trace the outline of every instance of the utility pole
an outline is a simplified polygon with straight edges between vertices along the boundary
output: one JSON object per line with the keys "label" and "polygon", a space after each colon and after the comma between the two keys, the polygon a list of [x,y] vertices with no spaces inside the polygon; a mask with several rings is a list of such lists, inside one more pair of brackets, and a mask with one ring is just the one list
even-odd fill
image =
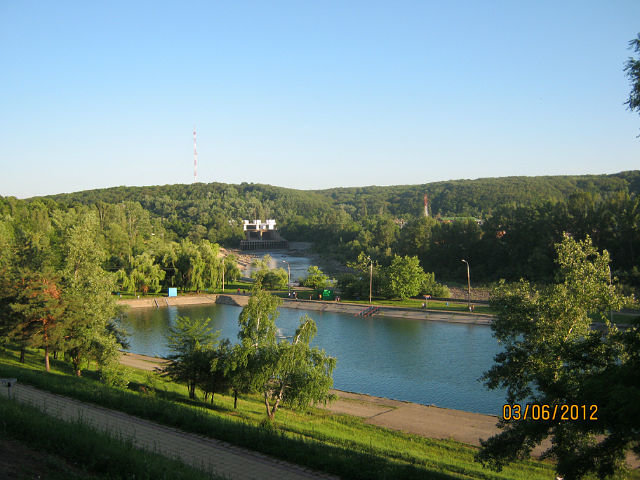
{"label": "utility pole", "polygon": [[468,308],[470,312],[472,311],[471,302],[471,298],[470,279],[470,272],[469,263],[464,259],[461,260],[466,264],[467,269],[468,289]]}
{"label": "utility pole", "polygon": [[369,301],[370,306],[372,303],[372,276],[373,262],[369,256],[368,259],[370,263],[370,284]]}
{"label": "utility pole", "polygon": [[222,258],[222,293],[224,293],[225,281],[225,261],[226,257],[224,255]]}
{"label": "utility pole", "polygon": [[194,125],[193,137],[194,143],[194,183],[197,183],[197,154],[196,133],[196,129]]}
{"label": "utility pole", "polygon": [[291,290],[290,273],[290,265],[288,261],[282,260],[282,262],[287,264],[288,270],[288,291],[290,297]]}

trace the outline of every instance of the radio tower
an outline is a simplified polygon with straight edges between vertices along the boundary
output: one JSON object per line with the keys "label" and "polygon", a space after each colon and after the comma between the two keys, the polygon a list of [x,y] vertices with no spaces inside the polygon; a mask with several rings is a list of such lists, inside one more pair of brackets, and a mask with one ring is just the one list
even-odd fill
{"label": "radio tower", "polygon": [[197,155],[196,134],[196,130],[194,126],[193,136],[194,144],[194,183],[197,183]]}

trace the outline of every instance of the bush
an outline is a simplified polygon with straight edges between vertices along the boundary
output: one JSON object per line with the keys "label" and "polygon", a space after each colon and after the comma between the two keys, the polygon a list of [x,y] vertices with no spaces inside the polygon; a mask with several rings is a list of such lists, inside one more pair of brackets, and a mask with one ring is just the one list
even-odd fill
{"label": "bush", "polygon": [[329,277],[322,272],[317,266],[310,266],[308,269],[308,275],[303,281],[303,286],[308,287],[315,289],[323,289],[326,287],[329,280]]}

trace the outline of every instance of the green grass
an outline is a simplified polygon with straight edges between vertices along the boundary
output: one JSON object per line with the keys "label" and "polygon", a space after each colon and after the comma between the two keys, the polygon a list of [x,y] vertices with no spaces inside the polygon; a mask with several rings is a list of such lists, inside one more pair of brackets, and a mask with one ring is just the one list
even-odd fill
{"label": "green grass", "polygon": [[160,479],[200,479],[221,478],[208,475],[182,463],[156,454],[135,448],[130,441],[112,437],[80,422],[66,422],[42,413],[39,409],[10,400],[0,395],[0,431],[4,439],[12,439],[37,451],[49,454],[46,459],[47,464],[38,466],[47,471],[47,478],[54,479],[111,478]]}
{"label": "green grass", "polygon": [[[407,299],[403,300],[397,299],[378,299],[374,298],[371,304],[378,306],[392,306],[418,309],[422,310],[422,304],[426,302],[421,299]],[[460,312],[469,312],[467,302],[452,302],[428,300],[428,310],[436,310]],[[474,313],[491,314],[496,313],[489,306],[474,304]],[[351,300],[343,299],[344,302],[362,304],[369,304],[368,299],[364,300]]]}
{"label": "green grass", "polygon": [[[239,281],[229,283],[225,283],[225,289],[218,288],[214,289],[208,289],[197,292],[194,290],[190,290],[184,291],[180,289],[177,291],[179,296],[199,294],[218,294],[222,293],[231,294],[237,293],[237,289],[250,291],[254,283]],[[124,292],[120,292],[120,294],[115,294],[120,299],[135,299],[139,296],[141,298],[163,298],[167,297],[167,291],[162,291],[157,293],[149,293],[145,295],[140,292],[136,294]]]}
{"label": "green grass", "polygon": [[128,390],[109,388],[94,380],[95,373],[90,371],[82,378],[74,378],[66,364],[54,360],[52,373],[42,372],[42,355],[30,351],[26,365],[18,364],[16,352],[8,349],[0,358],[0,376],[17,377],[19,381],[41,388],[192,432],[217,438],[315,469],[354,479],[420,479],[425,478],[546,479],[553,478],[553,469],[549,464],[535,461],[521,462],[497,472],[486,469],[474,461],[475,448],[453,441],[434,440],[366,424],[362,418],[336,414],[320,409],[311,409],[305,413],[283,409],[277,413],[274,428],[266,428],[260,424],[265,419],[264,406],[258,397],[242,396],[237,410],[233,411],[233,400],[230,396],[216,395],[214,406],[187,400],[185,387],[156,377],[148,372],[131,369],[130,373],[132,381]]}
{"label": "green grass", "polygon": [[[374,298],[372,304],[378,306],[392,306],[408,308],[422,309],[423,299],[388,299]],[[435,310],[457,312],[468,312],[468,304],[465,302],[452,302],[428,300],[428,310]],[[238,290],[246,292],[250,292],[253,284],[249,282],[236,281],[226,285],[224,290],[220,289],[211,289],[199,292],[204,295],[209,294],[237,294]],[[318,291],[300,290],[298,293],[298,298],[307,300],[310,293],[313,295],[312,299],[317,301],[318,295]],[[474,304],[474,313],[489,314],[495,313],[489,306]],[[149,294],[145,295],[139,294],[140,298],[163,298],[168,295],[162,291],[156,294]],[[282,298],[288,298],[288,289],[274,290],[271,293]],[[368,299],[362,300],[347,299],[343,297],[341,301],[351,303],[368,305]],[[135,299],[138,295],[134,295],[129,293],[121,293],[118,299]],[[179,296],[196,294],[196,291],[184,292],[180,291]]]}

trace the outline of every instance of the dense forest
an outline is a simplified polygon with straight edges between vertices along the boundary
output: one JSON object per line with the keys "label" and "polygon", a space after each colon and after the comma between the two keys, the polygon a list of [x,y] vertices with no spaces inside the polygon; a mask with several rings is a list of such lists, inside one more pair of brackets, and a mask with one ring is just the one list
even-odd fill
{"label": "dense forest", "polygon": [[[107,256],[107,269],[130,275],[136,261],[148,269],[154,264],[162,265],[167,274],[160,280],[165,284],[189,281],[172,277],[176,261],[189,250],[200,250],[202,256],[213,255],[210,245],[237,246],[242,236],[242,219],[275,217],[283,235],[290,241],[313,241],[316,249],[345,263],[356,259],[362,251],[383,267],[390,265],[395,255],[417,256],[425,271],[434,272],[438,280],[464,282],[467,268],[460,259],[468,259],[474,281],[516,280],[522,277],[534,281],[549,282],[554,276],[554,246],[567,233],[579,239],[589,235],[598,249],[606,249],[611,253],[613,275],[628,285],[640,286],[638,259],[640,252],[640,170],[609,175],[577,176],[513,177],[450,181],[408,186],[341,188],[306,191],[256,184],[229,185],[221,183],[140,187],[118,187],[28,199],[0,198],[0,219],[5,223],[20,216],[23,209],[37,209],[49,212],[94,211],[97,215]],[[424,217],[423,197],[428,194],[430,217]]]}

